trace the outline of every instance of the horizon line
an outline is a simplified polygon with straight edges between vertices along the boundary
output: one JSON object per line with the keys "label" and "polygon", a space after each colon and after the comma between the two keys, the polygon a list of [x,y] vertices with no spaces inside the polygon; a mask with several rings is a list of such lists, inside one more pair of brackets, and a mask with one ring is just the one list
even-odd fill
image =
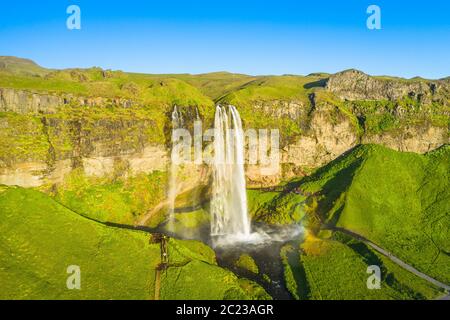
{"label": "horizon line", "polygon": [[431,81],[437,81],[449,79],[450,75],[439,78],[428,78],[418,75],[411,77],[407,77],[389,74],[372,74],[357,68],[348,68],[336,72],[322,71],[317,71],[306,74],[283,73],[263,74],[252,74],[223,70],[195,73],[185,72],[175,73],[177,72],[159,73],[153,73],[146,71],[128,71],[117,68],[118,69],[110,68],[106,68],[98,65],[94,65],[87,67],[80,67],[75,66],[67,67],[49,68],[41,64],[34,59],[10,55],[0,55],[0,58],[10,58],[23,60],[27,60],[41,68],[51,71],[57,71],[72,70],[76,69],[85,70],[96,68],[106,71],[111,71],[122,72],[130,74],[153,75],[182,75],[199,76],[204,75],[225,73],[227,74],[251,77],[279,77],[283,76],[304,77],[312,76],[316,74],[332,75],[352,70],[358,71],[372,77],[387,77],[404,79],[409,80],[419,79]]}

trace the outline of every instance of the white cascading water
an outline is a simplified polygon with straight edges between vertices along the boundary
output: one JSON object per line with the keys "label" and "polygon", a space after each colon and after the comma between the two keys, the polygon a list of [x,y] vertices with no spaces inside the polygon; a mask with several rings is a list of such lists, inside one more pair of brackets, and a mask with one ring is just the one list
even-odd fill
{"label": "white cascading water", "polygon": [[[213,178],[212,189],[212,195],[210,207],[211,211],[211,235],[213,239],[213,244],[220,246],[234,245],[238,243],[249,243],[258,244],[268,241],[283,241],[297,236],[301,231],[301,226],[295,226],[287,230],[268,235],[262,228],[252,233],[250,219],[248,215],[245,173],[244,168],[244,135],[240,115],[234,106],[225,107],[217,106],[214,124],[214,155],[212,163],[212,174]],[[172,159],[169,171],[169,184],[168,193],[169,217],[168,230],[174,233],[175,207],[175,202],[180,190],[179,167],[175,157],[179,156],[183,157],[185,151],[180,155],[172,147]],[[172,115],[173,141],[175,141],[175,130],[183,128],[184,124],[182,115],[175,105]],[[197,121],[201,120],[197,110]]]}
{"label": "white cascading water", "polygon": [[246,184],[244,166],[244,137],[241,120],[238,112],[234,106],[225,107],[217,106],[215,115],[214,154],[212,167],[213,171],[212,199],[211,204],[211,235],[233,241],[247,241],[251,236],[251,225],[247,210],[247,205]]}

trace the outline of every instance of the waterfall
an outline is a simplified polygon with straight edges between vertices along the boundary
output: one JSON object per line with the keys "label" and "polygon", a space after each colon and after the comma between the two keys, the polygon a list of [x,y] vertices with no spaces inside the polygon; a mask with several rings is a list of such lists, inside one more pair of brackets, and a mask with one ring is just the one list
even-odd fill
{"label": "waterfall", "polygon": [[[210,233],[213,246],[235,246],[243,243],[247,244],[258,245],[271,241],[281,241],[298,235],[302,227],[295,226],[285,234],[279,234],[279,230],[273,230],[257,227],[252,231],[250,219],[248,215],[245,172],[244,167],[244,135],[241,118],[235,106],[222,107],[217,105],[214,121],[213,138],[210,132],[207,139],[203,140],[200,115],[197,108],[194,123],[194,164],[201,164],[203,152],[202,143],[213,139],[213,144],[208,146],[207,152],[209,156],[212,146],[213,154],[212,158],[204,159],[211,167],[212,179],[210,209]],[[182,115],[175,105],[172,115],[172,148],[169,172],[168,201],[168,219],[167,230],[178,235],[186,231],[181,228],[175,228],[175,203],[181,188],[182,179],[181,171],[184,166],[179,166],[181,159],[192,159],[192,142],[189,131],[185,129]],[[183,137],[182,141],[189,143],[180,145],[175,144]],[[200,151],[200,163],[195,163],[198,155]],[[190,194],[191,199],[199,194]]]}
{"label": "waterfall", "polygon": [[247,210],[247,202],[246,187],[244,167],[244,136],[242,128],[242,123],[238,112],[234,106],[230,106],[226,108],[217,105],[214,124],[215,129],[214,134],[214,154],[212,166],[213,172],[213,178],[211,208],[211,235],[216,236],[244,240],[249,238],[251,234],[251,228]]}
{"label": "waterfall", "polygon": [[[169,218],[169,222],[168,227],[169,231],[174,232],[173,227],[175,207],[175,201],[177,196],[178,190],[178,167],[174,160],[174,156],[175,156],[173,148],[172,149],[171,160],[169,172],[169,177],[168,200],[169,210],[168,214]],[[177,106],[175,106],[172,115],[172,134],[174,134],[175,130],[183,126],[183,121],[182,114],[178,111]],[[176,141],[173,137],[171,141]]]}

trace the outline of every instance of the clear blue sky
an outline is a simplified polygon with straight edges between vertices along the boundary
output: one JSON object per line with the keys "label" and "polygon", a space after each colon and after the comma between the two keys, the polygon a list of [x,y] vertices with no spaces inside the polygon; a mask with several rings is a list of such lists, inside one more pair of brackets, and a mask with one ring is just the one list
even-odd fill
{"label": "clear blue sky", "polygon": [[[199,73],[223,70],[251,74],[306,74],[319,71],[334,72],[350,68],[357,68],[371,74],[384,74],[412,77],[417,75],[430,78],[439,78],[450,75],[450,1],[362,0],[323,1],[211,0],[207,1],[171,0],[141,0],[111,1],[97,0],[13,1],[3,1],[0,12],[0,55],[13,55],[32,59],[44,66],[54,68],[99,66],[105,68],[151,73]],[[80,5],[82,15],[82,30],[72,32],[66,28],[66,8],[72,4]],[[366,9],[371,4],[379,4],[382,14],[382,30],[367,30],[366,25]]]}

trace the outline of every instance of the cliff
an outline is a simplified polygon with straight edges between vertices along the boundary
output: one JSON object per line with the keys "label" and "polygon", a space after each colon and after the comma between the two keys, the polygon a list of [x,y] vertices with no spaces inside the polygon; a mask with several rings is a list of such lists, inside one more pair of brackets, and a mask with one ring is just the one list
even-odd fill
{"label": "cliff", "polygon": [[[189,131],[198,113],[206,129],[212,125],[215,103],[234,104],[239,110],[245,128],[262,129],[279,129],[281,141],[281,166],[247,165],[246,170],[249,186],[265,186],[274,185],[293,176],[306,175],[316,168],[331,161],[359,144],[376,143],[396,150],[425,153],[449,143],[450,85],[448,80],[403,79],[384,77],[373,77],[356,70],[350,70],[332,75],[314,74],[307,76],[270,76],[256,77],[223,73],[200,75],[140,75],[94,68],[90,69],[48,70],[17,61],[1,60],[4,68],[0,72],[0,184],[43,188],[57,194],[63,192],[67,178],[73,173],[87,177],[91,184],[112,183],[118,179],[126,180],[141,174],[168,171],[171,130],[170,115],[174,105],[179,105]],[[197,177],[197,173],[205,170],[190,167],[182,174],[187,185],[207,184],[207,176]],[[138,210],[129,209],[133,219],[146,213],[155,202],[143,200],[146,205]],[[159,184],[158,199],[165,193],[165,183]]]}
{"label": "cliff", "polygon": [[349,100],[389,100],[394,101],[408,97],[416,100],[421,103],[428,104],[435,102],[440,104],[449,105],[450,93],[450,88],[447,81],[443,80],[436,80],[434,81],[417,78],[408,80],[399,78],[385,77],[372,77],[360,71],[351,69],[333,75],[327,80],[326,89],[342,99]]}

